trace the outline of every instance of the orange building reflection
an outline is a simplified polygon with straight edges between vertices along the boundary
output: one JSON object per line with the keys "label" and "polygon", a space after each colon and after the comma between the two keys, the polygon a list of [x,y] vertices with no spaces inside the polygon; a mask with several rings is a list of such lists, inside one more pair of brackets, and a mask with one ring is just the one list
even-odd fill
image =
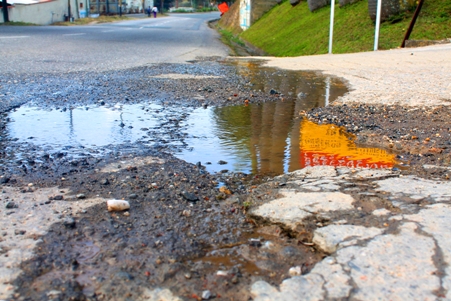
{"label": "orange building reflection", "polygon": [[381,169],[392,168],[396,163],[395,156],[382,149],[374,148],[358,148],[350,138],[354,138],[342,128],[330,124],[324,125],[318,125],[304,118],[301,122],[300,131],[300,162],[302,167],[326,165],[331,166],[343,166],[351,168],[370,168]]}

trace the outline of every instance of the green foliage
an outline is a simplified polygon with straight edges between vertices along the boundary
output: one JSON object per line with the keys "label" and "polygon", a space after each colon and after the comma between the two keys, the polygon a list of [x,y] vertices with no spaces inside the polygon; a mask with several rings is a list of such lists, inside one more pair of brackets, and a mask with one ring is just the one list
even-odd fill
{"label": "green foliage", "polygon": [[196,9],[196,12],[207,12],[218,11],[217,7],[204,7]]}
{"label": "green foliage", "polygon": [[240,46],[244,46],[245,45],[243,41],[237,36],[235,35],[231,32],[227,30],[222,29],[218,29],[221,34],[223,43],[224,43],[227,45],[232,46],[234,42]]}
{"label": "green foliage", "polygon": [[11,22],[1,23],[0,22],[0,26],[4,25],[13,26],[39,26],[38,24],[23,22],[19,22],[9,21]]}
{"label": "green foliage", "polygon": [[124,15],[122,16],[117,15],[113,15],[111,16],[100,16],[96,18],[86,17],[88,18],[82,18],[74,20],[74,22],[56,22],[51,25],[65,26],[84,25],[92,24],[107,23],[109,23],[118,21],[131,20],[135,19],[136,18],[131,18]]}
{"label": "green foliage", "polygon": [[191,10],[188,10],[181,8],[173,10],[172,9],[171,13],[192,13],[195,11]]}
{"label": "green foliage", "polygon": [[[293,8],[288,0],[275,7],[256,22],[247,30],[242,33],[240,37],[271,55],[278,56],[291,56],[323,54],[328,52],[329,37],[330,7],[325,7],[311,13],[305,0]],[[344,53],[368,51],[374,50],[374,35],[375,27],[368,14],[368,0],[363,0],[351,5],[347,5],[341,8],[336,4],[334,19],[333,53]],[[421,12],[410,38],[415,40],[439,40],[451,37],[451,1],[425,1]],[[411,9],[382,23],[380,29],[379,49],[387,49],[396,48],[400,46],[413,15],[414,8]]]}
{"label": "green foliage", "polygon": [[246,210],[250,208],[251,206],[251,202],[248,201],[244,201],[243,204],[243,206]]}

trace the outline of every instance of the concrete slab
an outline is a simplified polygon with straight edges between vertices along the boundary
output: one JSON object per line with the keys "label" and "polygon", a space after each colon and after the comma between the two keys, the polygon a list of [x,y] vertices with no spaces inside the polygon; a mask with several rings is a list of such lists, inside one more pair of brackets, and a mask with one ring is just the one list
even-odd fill
{"label": "concrete slab", "polygon": [[417,222],[423,231],[432,236],[436,241],[440,258],[439,260],[442,260],[448,264],[442,266],[446,274],[442,280],[443,288],[447,291],[446,298],[451,300],[451,268],[448,263],[451,263],[451,225],[450,221],[451,213],[451,205],[445,204],[436,204],[427,207],[427,208],[414,215],[408,215],[404,216],[405,219]]}
{"label": "concrete slab", "polygon": [[328,192],[298,193],[292,190],[279,190],[283,197],[262,205],[250,211],[252,215],[268,219],[274,223],[281,223],[293,229],[305,218],[319,212],[325,212],[343,210],[350,210],[354,209],[353,205],[354,199],[349,195],[337,192]]}
{"label": "concrete slab", "polygon": [[315,245],[325,252],[329,254],[333,253],[339,248],[344,246],[348,246],[356,244],[359,240],[363,240],[375,237],[376,236],[382,234],[383,230],[378,228],[372,227],[369,228],[361,226],[347,225],[330,225],[325,227],[314,230],[313,242]]}
{"label": "concrete slab", "polygon": [[379,181],[375,182],[380,187],[375,190],[388,192],[397,196],[405,195],[417,199],[428,198],[428,197],[432,198],[436,201],[451,201],[451,186],[449,182],[441,181],[433,181],[424,179],[416,178],[412,176],[397,178],[392,178]]}

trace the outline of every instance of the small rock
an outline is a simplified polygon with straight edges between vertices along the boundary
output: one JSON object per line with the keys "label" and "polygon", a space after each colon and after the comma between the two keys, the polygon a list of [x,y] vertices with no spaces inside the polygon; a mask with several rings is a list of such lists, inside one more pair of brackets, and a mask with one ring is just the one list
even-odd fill
{"label": "small rock", "polygon": [[108,179],[103,179],[103,181],[102,179],[100,183],[103,185],[107,185],[110,184],[110,183]]}
{"label": "small rock", "polygon": [[297,267],[291,267],[289,270],[289,275],[292,276],[298,276],[302,274],[302,270],[300,266],[295,266]]}
{"label": "small rock", "polygon": [[219,189],[219,191],[228,195],[232,194],[232,192],[225,186],[221,186]]}
{"label": "small rock", "polygon": [[181,195],[188,201],[191,202],[197,202],[199,200],[197,196],[194,194],[186,191],[182,191]]}
{"label": "small rock", "polygon": [[76,197],[78,199],[84,199],[87,197],[83,194],[77,194]]}
{"label": "small rock", "polygon": [[1,177],[0,180],[0,184],[5,184],[9,182],[10,178],[8,177]]}
{"label": "small rock", "polygon": [[229,163],[226,161],[221,160],[219,161],[218,162],[219,165],[224,165]]}
{"label": "small rock", "polygon": [[220,270],[216,272],[216,275],[219,276],[228,276],[228,272],[226,271]]}
{"label": "small rock", "polygon": [[118,279],[128,280],[132,280],[135,278],[132,275],[126,272],[121,272],[123,271],[116,273],[116,277],[120,278]]}
{"label": "small rock", "polygon": [[262,245],[261,242],[261,240],[259,239],[252,238],[249,240],[249,244],[250,246],[259,247]]}
{"label": "small rock", "polygon": [[15,235],[23,235],[27,232],[25,230],[21,230],[17,229],[15,230],[14,231]]}
{"label": "small rock", "polygon": [[130,199],[134,199],[138,198],[138,195],[136,194],[130,194],[129,197]]}
{"label": "small rock", "polygon": [[10,201],[12,202],[7,202],[5,206],[6,209],[11,209],[18,208],[18,205],[14,202]]}
{"label": "small rock", "polygon": [[107,205],[108,211],[121,211],[126,210],[130,208],[130,205],[128,201],[122,200],[118,200],[112,199],[107,201]]}
{"label": "small rock", "polygon": [[202,292],[202,298],[203,300],[207,300],[211,298],[212,296],[211,292],[208,290],[206,290]]}
{"label": "small rock", "polygon": [[63,222],[63,224],[65,227],[70,229],[75,228],[76,224],[75,219],[71,217],[67,217]]}

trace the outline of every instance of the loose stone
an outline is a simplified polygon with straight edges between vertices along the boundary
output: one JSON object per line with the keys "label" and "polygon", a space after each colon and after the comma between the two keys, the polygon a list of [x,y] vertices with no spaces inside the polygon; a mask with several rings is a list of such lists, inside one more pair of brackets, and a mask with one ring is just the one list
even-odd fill
{"label": "loose stone", "polygon": [[130,205],[128,201],[122,200],[117,200],[113,199],[107,201],[107,205],[108,211],[121,211],[126,210],[130,208]]}
{"label": "loose stone", "polygon": [[212,296],[211,292],[208,290],[206,290],[202,292],[202,298],[203,300],[207,300],[211,298]]}

